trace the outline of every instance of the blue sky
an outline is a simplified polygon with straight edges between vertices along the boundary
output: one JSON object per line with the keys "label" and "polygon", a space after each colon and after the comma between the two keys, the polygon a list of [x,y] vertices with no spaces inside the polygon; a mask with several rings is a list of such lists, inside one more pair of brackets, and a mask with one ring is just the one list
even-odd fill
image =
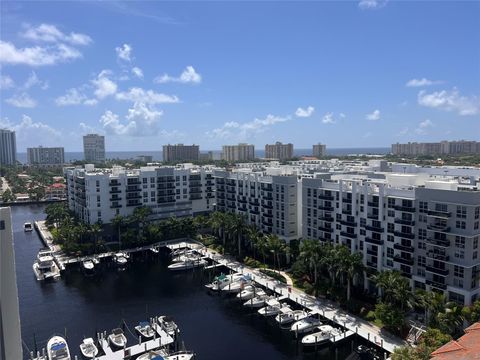
{"label": "blue sky", "polygon": [[107,150],[159,150],[164,143],[198,143],[203,150],[218,149],[223,144],[250,142],[260,148],[274,141],[292,142],[297,148],[308,148],[319,141],[330,147],[382,147],[395,142],[467,139],[480,140],[480,2],[381,1],[364,0],[337,2],[44,2],[1,2],[1,28],[0,61],[1,81],[0,126],[17,130],[18,151],[23,152],[27,146],[64,146],[68,152],[82,150],[82,135],[89,132],[106,134]]}

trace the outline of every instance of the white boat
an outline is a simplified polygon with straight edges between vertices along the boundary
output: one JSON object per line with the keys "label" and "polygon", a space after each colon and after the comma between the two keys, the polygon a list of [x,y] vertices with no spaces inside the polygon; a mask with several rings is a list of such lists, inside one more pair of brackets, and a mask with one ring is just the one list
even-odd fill
{"label": "white boat", "polygon": [[260,315],[267,317],[271,316],[275,316],[281,313],[282,312],[281,308],[284,306],[275,299],[271,299],[273,300],[269,300],[265,303],[268,305],[262,308],[257,311]]}
{"label": "white boat", "polygon": [[155,335],[155,331],[148,321],[141,321],[135,328],[135,329],[140,335],[146,339],[151,339]]}
{"label": "white boat", "polygon": [[164,358],[167,360],[191,360],[195,358],[195,353],[187,351],[180,351],[169,355]]}
{"label": "white boat", "polygon": [[226,275],[222,273],[218,276],[216,276],[213,282],[204,286],[208,288],[215,291],[219,291],[233,282],[237,281],[237,280],[242,278],[243,275],[239,273],[229,274],[231,275]]}
{"label": "white boat", "polygon": [[320,345],[329,341],[331,336],[331,332],[335,329],[332,326],[328,325],[322,325],[318,327],[318,331],[303,337],[301,341],[304,346]]}
{"label": "white boat", "polygon": [[304,310],[292,310],[294,311],[285,312],[278,314],[275,318],[275,319],[280,325],[284,325],[291,324],[291,323],[299,321],[310,315]]}
{"label": "white boat", "polygon": [[172,251],[170,255],[173,257],[178,256],[182,254],[190,251],[193,251],[187,248],[180,248],[182,249],[177,249]]}
{"label": "white boat", "polygon": [[91,359],[98,355],[98,349],[94,342],[95,341],[91,338],[85,338],[80,346],[80,348],[82,355],[86,358]]}
{"label": "white boat", "polygon": [[263,307],[267,300],[269,300],[271,297],[265,294],[266,295],[259,295],[251,299],[246,301],[243,305],[247,307],[258,308]]}
{"label": "white boat", "polygon": [[113,345],[118,348],[122,348],[126,347],[127,339],[124,334],[122,329],[118,328],[112,330],[112,335],[111,333],[108,337],[109,342]]}
{"label": "white boat", "polygon": [[172,258],[172,262],[180,262],[188,260],[198,260],[202,257],[201,256],[194,253],[189,253],[185,254],[182,254]]}
{"label": "white boat", "polygon": [[321,321],[315,317],[309,316],[292,324],[290,330],[295,332],[298,333],[304,333],[309,332],[321,325]]}
{"label": "white boat", "polygon": [[37,258],[33,265],[33,270],[38,281],[43,280],[60,277],[60,270],[57,265],[55,261],[53,256],[53,252],[49,249],[46,249],[38,251]]}
{"label": "white boat", "polygon": [[187,260],[179,262],[176,262],[168,266],[168,270],[169,269],[173,271],[178,271],[192,269],[198,267],[205,266],[207,263],[207,261],[203,259],[199,259],[197,260]]}
{"label": "white boat", "polygon": [[54,336],[50,338],[47,344],[47,350],[48,360],[71,360],[70,352],[68,345],[66,341],[63,337],[59,336]]}
{"label": "white boat", "polygon": [[24,231],[27,232],[32,232],[33,230],[33,226],[31,222],[25,222],[24,225]]}
{"label": "white boat", "polygon": [[173,337],[174,336],[179,333],[180,333],[180,330],[177,325],[174,321],[172,317],[168,316],[160,316],[156,319],[161,328],[168,334]]}
{"label": "white boat", "polygon": [[152,247],[149,249],[152,253],[157,254],[159,253],[159,249],[156,247]]}
{"label": "white boat", "polygon": [[138,360],[163,360],[167,358],[168,354],[169,353],[165,350],[163,349],[160,349],[156,350],[152,350],[144,354],[140,355],[137,359]]}
{"label": "white boat", "polygon": [[82,267],[87,271],[93,271],[95,265],[93,261],[89,259],[82,261]]}
{"label": "white boat", "polygon": [[241,299],[244,300],[249,300],[257,296],[264,295],[266,294],[264,290],[260,288],[256,287],[252,285],[247,285],[244,289],[243,291],[236,295],[236,297]]}
{"label": "white boat", "polygon": [[121,252],[114,254],[113,259],[116,264],[120,266],[123,266],[127,264],[128,260],[128,255],[122,252]]}
{"label": "white boat", "polygon": [[223,292],[232,293],[238,293],[242,291],[247,286],[251,284],[251,278],[248,276],[243,276],[238,279],[233,281],[229,284],[225,286],[221,289]]}

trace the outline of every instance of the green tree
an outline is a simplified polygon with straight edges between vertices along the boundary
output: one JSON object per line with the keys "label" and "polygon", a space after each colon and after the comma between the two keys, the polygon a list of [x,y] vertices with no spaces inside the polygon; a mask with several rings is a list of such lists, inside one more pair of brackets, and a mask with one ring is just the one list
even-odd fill
{"label": "green tree", "polygon": [[354,280],[356,276],[363,273],[364,267],[363,262],[363,258],[362,254],[357,252],[353,254],[349,254],[339,259],[340,263],[340,267],[342,271],[345,275],[347,280],[347,301],[350,301],[351,297],[351,285]]}
{"label": "green tree", "polygon": [[396,333],[400,333],[400,332],[404,325],[405,321],[405,316],[404,312],[394,305],[390,303],[381,302],[376,305],[375,310],[375,317],[381,321],[385,326],[387,328]]}
{"label": "green tree", "polygon": [[299,260],[305,262],[310,270],[313,271],[313,275],[315,291],[317,291],[318,281],[318,276],[319,268],[322,262],[324,255],[324,248],[318,240],[308,239],[304,239],[300,245],[300,249]]}
{"label": "green tree", "polygon": [[280,269],[280,255],[284,253],[286,248],[286,246],[285,241],[281,240],[277,235],[273,234],[269,234],[268,236],[267,234],[267,242],[269,250],[273,253],[274,267],[275,269],[275,264],[277,264],[278,268],[279,271]]}

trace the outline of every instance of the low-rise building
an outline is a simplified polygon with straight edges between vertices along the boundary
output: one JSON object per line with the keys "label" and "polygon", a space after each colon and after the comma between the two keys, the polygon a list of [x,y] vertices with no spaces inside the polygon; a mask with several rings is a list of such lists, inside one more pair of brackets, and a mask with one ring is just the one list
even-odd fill
{"label": "low-rise building", "polygon": [[55,200],[66,199],[66,185],[62,183],[54,183],[54,184],[47,186],[45,190],[45,199],[50,200]]}
{"label": "low-rise building", "polygon": [[476,322],[464,330],[465,334],[457,340],[452,340],[435,351],[431,355],[431,360],[480,360],[480,322]]}

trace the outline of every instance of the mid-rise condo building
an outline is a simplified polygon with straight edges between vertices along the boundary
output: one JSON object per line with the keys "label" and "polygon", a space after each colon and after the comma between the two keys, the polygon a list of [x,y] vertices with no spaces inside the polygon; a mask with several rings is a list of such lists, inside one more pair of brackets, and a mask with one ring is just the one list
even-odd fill
{"label": "mid-rise condo building", "polygon": [[163,146],[163,162],[178,162],[199,161],[199,145],[188,145],[180,144],[172,145],[168,144]]}
{"label": "mid-rise condo building", "polygon": [[460,140],[461,141],[445,141],[430,143],[423,143],[411,142],[403,144],[398,143],[392,144],[391,148],[392,154],[397,155],[448,155],[471,154],[480,154],[480,142]]}
{"label": "mid-rise condo building", "polygon": [[249,161],[255,159],[255,150],[254,145],[243,143],[236,145],[226,145],[222,146],[222,159],[226,161],[232,162],[239,161]]}
{"label": "mid-rise condo building", "polygon": [[17,157],[16,156],[16,136],[15,132],[5,129],[0,129],[0,165],[15,165]]}
{"label": "mid-rise condo building", "polygon": [[312,148],[312,155],[315,157],[320,158],[325,156],[326,154],[326,145],[324,144],[320,144],[320,143],[318,144],[314,144]]}
{"label": "mid-rise condo building", "polygon": [[274,144],[266,144],[265,147],[265,158],[270,159],[286,160],[294,158],[293,157],[293,144],[290,143],[286,144],[282,144],[281,142],[277,142]]}
{"label": "mid-rise condo building", "polygon": [[90,163],[101,163],[105,162],[106,157],[105,152],[105,137],[101,135],[95,134],[88,134],[83,136],[84,160]]}
{"label": "mid-rise condo building", "polygon": [[44,147],[40,146],[33,148],[27,148],[27,161],[29,165],[33,165],[43,167],[61,166],[65,163],[64,154],[64,147]]}

